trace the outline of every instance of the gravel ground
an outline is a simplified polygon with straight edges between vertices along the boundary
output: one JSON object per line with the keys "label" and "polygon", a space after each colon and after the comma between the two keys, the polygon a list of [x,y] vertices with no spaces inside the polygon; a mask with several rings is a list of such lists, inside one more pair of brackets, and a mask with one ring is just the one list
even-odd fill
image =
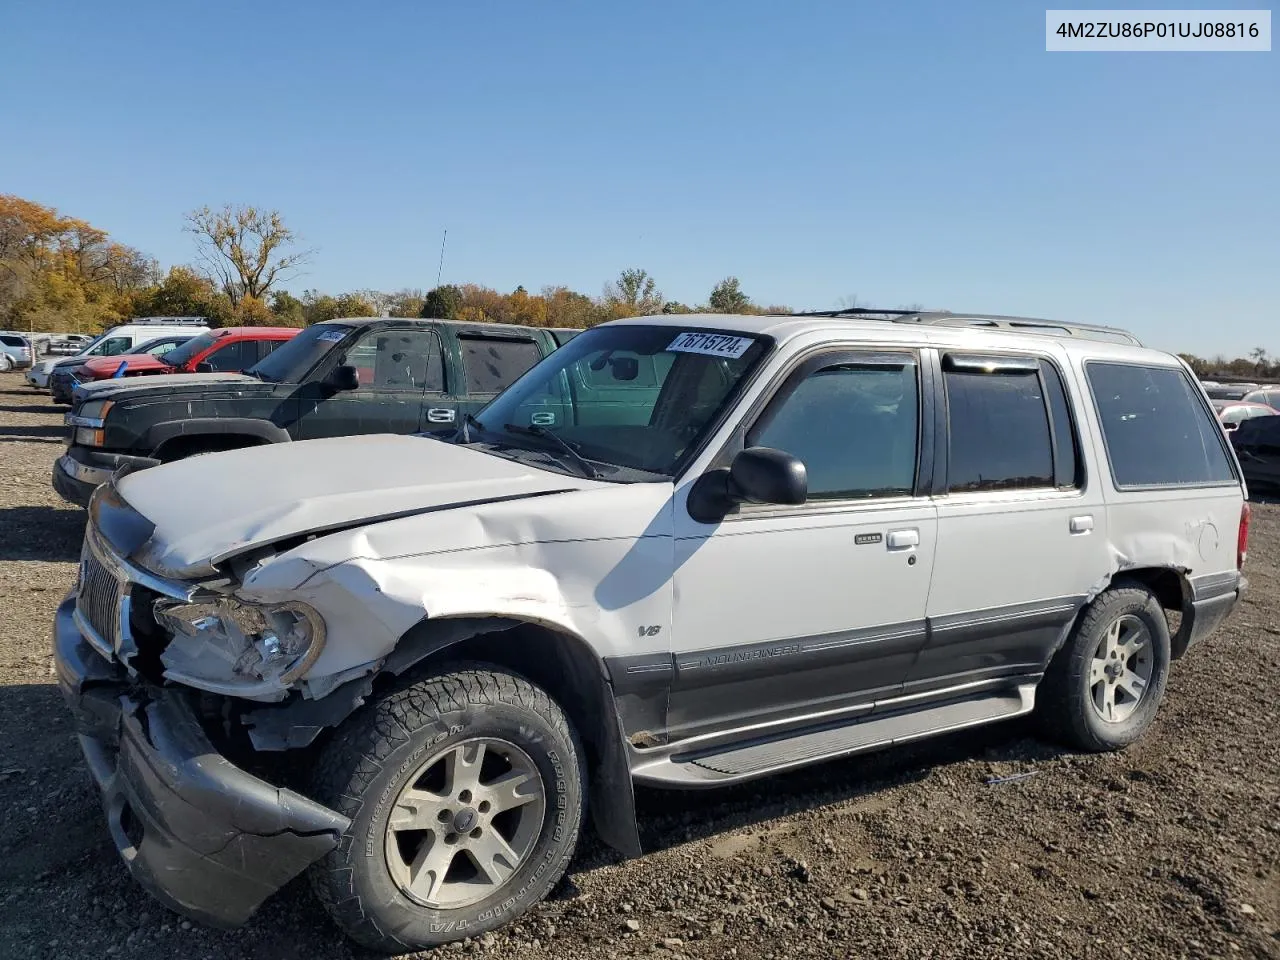
{"label": "gravel ground", "polygon": [[[503,932],[443,950],[511,958],[667,956],[710,957],[1280,957],[1280,506],[1257,506],[1249,561],[1250,595],[1221,634],[1176,664],[1159,720],[1143,741],[1119,756],[1074,756],[1038,741],[1019,722],[939,739],[911,749],[842,761],[716,794],[640,794],[641,826],[650,855],[624,864],[589,838],[555,897]],[[48,633],[55,605],[73,580],[84,515],[63,505],[49,487],[49,470],[61,447],[61,413],[12,374],[0,375],[0,586],[7,610],[0,629],[0,957],[345,959],[356,955],[298,882],[284,890],[240,931],[223,932],[192,925],[159,906],[131,882],[113,850],[50,671]],[[1032,774],[995,785],[987,778]]]}

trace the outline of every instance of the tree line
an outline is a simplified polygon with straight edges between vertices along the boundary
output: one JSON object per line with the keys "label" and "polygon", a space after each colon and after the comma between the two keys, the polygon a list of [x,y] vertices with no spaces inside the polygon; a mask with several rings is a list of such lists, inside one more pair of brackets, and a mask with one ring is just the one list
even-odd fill
{"label": "tree line", "polygon": [[[448,284],[429,289],[406,288],[393,292],[358,290],[335,295],[307,288],[296,296],[285,287],[315,252],[298,246],[298,238],[279,212],[247,205],[205,206],[186,214],[183,227],[195,240],[196,263],[162,270],[156,259],[110,238],[107,232],[43,204],[0,193],[0,328],[35,332],[99,332],[135,316],[204,316],[212,326],[243,325],[303,326],[342,316],[424,317],[551,327],[583,328],[621,317],[663,313],[788,313],[786,305],[759,305],[742,290],[739,279],[727,276],[712,288],[705,303],[687,304],[666,298],[651,275],[641,268],[625,269],[595,297],[561,286],[545,286],[533,294],[521,286],[507,293],[476,283]],[[1203,378],[1280,380],[1280,362],[1259,346],[1242,358],[1182,356]],[[844,298],[841,307],[857,306],[856,299]]]}
{"label": "tree line", "polygon": [[665,299],[654,278],[641,268],[625,269],[595,297],[561,286],[547,286],[532,294],[522,286],[505,293],[480,284],[447,284],[430,289],[406,288],[391,293],[364,289],[335,295],[306,288],[297,296],[284,286],[307,263],[314,251],[298,248],[298,238],[278,211],[243,205],[199,208],[186,215],[183,228],[195,238],[196,263],[162,270],[158,262],[132,247],[111,240],[107,232],[42,204],[11,195],[0,195],[0,328],[23,331],[97,332],[136,316],[204,316],[214,326],[241,325],[303,326],[342,316],[426,317],[581,329],[610,319],[654,313],[725,312],[787,312],[787,307],[756,305],[733,276],[716,283],[704,305]]}
{"label": "tree line", "polygon": [[1210,358],[1206,358],[1187,353],[1178,354],[1188,364],[1199,378],[1212,380],[1267,381],[1280,380],[1280,358],[1272,358],[1264,347],[1255,347],[1249,353],[1248,357],[1229,359],[1220,354]]}

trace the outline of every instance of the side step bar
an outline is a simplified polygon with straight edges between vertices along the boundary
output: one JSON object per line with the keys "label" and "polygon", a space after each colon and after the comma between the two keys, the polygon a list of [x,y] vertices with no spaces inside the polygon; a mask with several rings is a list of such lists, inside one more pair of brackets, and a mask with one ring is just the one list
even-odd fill
{"label": "side step bar", "polygon": [[753,741],[716,752],[674,753],[637,765],[632,771],[634,782],[661,787],[711,787],[747,780],[830,759],[1026,715],[1034,708],[1035,683],[1027,683],[1013,688],[909,712],[867,717],[843,725],[796,733],[787,737]]}

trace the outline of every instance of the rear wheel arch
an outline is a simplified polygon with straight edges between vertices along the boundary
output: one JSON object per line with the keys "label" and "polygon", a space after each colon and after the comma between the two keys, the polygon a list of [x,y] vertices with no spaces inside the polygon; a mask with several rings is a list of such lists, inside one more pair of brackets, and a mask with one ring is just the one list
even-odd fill
{"label": "rear wheel arch", "polygon": [[1186,573],[1182,569],[1173,567],[1148,566],[1122,569],[1116,572],[1078,608],[1070,620],[1060,631],[1049,655],[1050,660],[1058,653],[1073,635],[1094,601],[1107,591],[1121,589],[1127,586],[1138,586],[1150,591],[1163,609],[1167,620],[1170,613],[1176,614],[1179,620],[1168,622],[1171,641],[1172,659],[1179,659],[1187,649],[1192,619],[1187,616],[1192,610],[1192,588]]}
{"label": "rear wheel arch", "polygon": [[1140,586],[1150,591],[1164,610],[1167,620],[1171,612],[1178,615],[1177,623],[1169,622],[1172,659],[1179,659],[1187,649],[1190,630],[1193,592],[1191,584],[1185,572],[1179,568],[1151,566],[1126,569],[1116,572],[1108,586],[1113,589],[1128,586]]}

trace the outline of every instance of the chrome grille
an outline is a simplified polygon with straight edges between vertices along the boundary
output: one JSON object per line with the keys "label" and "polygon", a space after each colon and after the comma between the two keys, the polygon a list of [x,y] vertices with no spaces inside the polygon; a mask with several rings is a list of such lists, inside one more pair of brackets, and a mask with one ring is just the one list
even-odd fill
{"label": "chrome grille", "polygon": [[95,555],[87,543],[82,551],[80,581],[77,599],[77,609],[88,624],[109,647],[115,647],[119,642],[120,598],[120,584],[117,578]]}

